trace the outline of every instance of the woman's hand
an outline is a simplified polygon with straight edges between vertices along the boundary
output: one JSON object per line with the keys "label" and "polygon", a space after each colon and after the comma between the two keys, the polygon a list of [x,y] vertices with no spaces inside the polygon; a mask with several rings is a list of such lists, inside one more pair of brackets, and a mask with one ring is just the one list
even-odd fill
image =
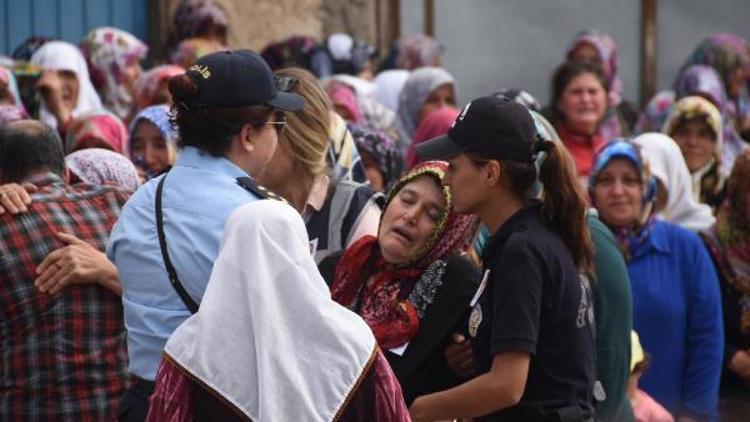
{"label": "woman's hand", "polygon": [[49,253],[36,270],[38,276],[34,283],[39,291],[54,294],[58,293],[67,285],[78,283],[98,283],[117,294],[121,294],[122,290],[118,277],[116,268],[104,254],[89,244],[72,235],[64,233],[57,233],[56,237],[68,245]]}
{"label": "woman's hand", "polygon": [[48,109],[56,118],[60,127],[64,126],[72,116],[73,110],[67,105],[65,100],[63,80],[57,71],[48,70],[43,72],[36,84],[36,88],[40,93]]}
{"label": "woman's hand", "polygon": [[27,206],[31,204],[32,200],[29,194],[37,191],[38,190],[36,186],[30,183],[19,184],[13,183],[0,185],[0,215],[8,212],[11,214],[16,214],[23,213],[28,211]]}
{"label": "woman's hand", "polygon": [[732,357],[728,365],[728,369],[741,378],[746,381],[750,381],[750,353],[746,350],[738,350]]}
{"label": "woman's hand", "polygon": [[464,379],[471,377],[475,372],[472,347],[470,342],[462,335],[458,333],[453,333],[452,337],[452,341],[446,348],[444,354],[445,359],[448,366],[454,374]]}

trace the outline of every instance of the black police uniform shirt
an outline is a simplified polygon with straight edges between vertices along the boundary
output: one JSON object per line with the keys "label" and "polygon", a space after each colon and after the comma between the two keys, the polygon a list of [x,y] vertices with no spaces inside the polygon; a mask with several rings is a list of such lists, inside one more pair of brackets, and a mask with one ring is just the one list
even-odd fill
{"label": "black police uniform shirt", "polygon": [[481,419],[492,421],[517,420],[539,420],[551,411],[571,406],[578,406],[585,416],[593,416],[592,394],[595,377],[595,352],[593,307],[588,279],[577,270],[570,252],[561,239],[542,222],[540,204],[534,204],[519,211],[508,219],[489,241],[483,255],[484,263],[483,275],[487,278],[485,288],[480,287],[472,303],[467,332],[472,341],[478,374],[490,371],[494,355],[506,352],[521,351],[530,353],[530,365],[525,391],[519,404]]}

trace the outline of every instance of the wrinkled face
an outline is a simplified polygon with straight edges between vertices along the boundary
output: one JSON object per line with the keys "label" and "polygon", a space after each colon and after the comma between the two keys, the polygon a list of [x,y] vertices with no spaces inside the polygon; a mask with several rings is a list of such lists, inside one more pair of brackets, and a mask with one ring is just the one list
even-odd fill
{"label": "wrinkled face", "polygon": [[606,111],[606,93],[601,83],[594,73],[582,73],[571,80],[565,88],[557,104],[558,108],[563,115],[567,126],[578,133],[587,134],[593,134],[596,130]]}
{"label": "wrinkled face", "polygon": [[427,115],[429,115],[431,112],[440,108],[449,106],[456,107],[456,102],[453,84],[447,83],[440,86],[431,92],[420,109],[419,114],[419,122],[421,123]]}
{"label": "wrinkled face", "polygon": [[700,169],[709,163],[714,156],[716,144],[716,139],[712,129],[706,121],[700,118],[693,118],[679,125],[673,133],[673,137],[680,148],[691,173]]}
{"label": "wrinkled face", "polygon": [[594,63],[600,63],[600,60],[597,49],[589,43],[584,42],[578,45],[575,49],[570,55],[570,59],[576,61],[586,61]]}
{"label": "wrinkled face", "polygon": [[401,264],[414,260],[426,245],[428,240],[439,222],[445,210],[446,204],[440,188],[431,176],[425,175],[414,180],[404,186],[395,196],[388,205],[383,214],[379,231],[378,241],[384,260],[391,264]]}
{"label": "wrinkled face", "polygon": [[151,122],[145,119],[140,119],[136,127],[131,143],[132,156],[134,161],[141,165],[145,166],[144,170],[148,170],[156,174],[162,173],[170,164],[170,154],[167,141],[158,127]]}
{"label": "wrinkled face", "polygon": [[450,187],[453,197],[453,203],[454,211],[458,213],[476,213],[481,205],[485,202],[487,195],[486,188],[482,182],[482,177],[483,167],[478,166],[472,162],[466,154],[461,154],[448,160],[449,166],[443,179],[443,183]]}
{"label": "wrinkled face", "polygon": [[596,184],[594,188],[594,201],[601,217],[604,222],[613,227],[627,227],[635,224],[641,215],[642,209],[643,188],[639,173],[631,162],[625,159],[613,159],[602,171],[597,177]]}

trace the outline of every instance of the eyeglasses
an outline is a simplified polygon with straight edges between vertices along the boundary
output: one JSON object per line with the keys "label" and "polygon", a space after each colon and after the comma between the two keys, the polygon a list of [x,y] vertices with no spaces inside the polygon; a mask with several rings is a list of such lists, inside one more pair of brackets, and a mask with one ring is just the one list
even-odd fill
{"label": "eyeglasses", "polygon": [[265,122],[265,124],[269,124],[274,126],[274,129],[278,132],[276,133],[281,133],[285,127],[287,123],[286,119],[284,115],[280,113],[276,115],[277,121],[273,121]]}
{"label": "eyeglasses", "polygon": [[293,77],[289,76],[276,76],[275,81],[276,89],[281,92],[288,92],[292,90],[297,83],[297,79]]}

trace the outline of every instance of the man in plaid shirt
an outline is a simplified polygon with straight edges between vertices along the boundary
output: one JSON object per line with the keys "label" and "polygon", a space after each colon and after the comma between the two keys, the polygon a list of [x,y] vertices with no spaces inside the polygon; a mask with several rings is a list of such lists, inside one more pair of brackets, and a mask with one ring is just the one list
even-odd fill
{"label": "man in plaid shirt", "polygon": [[73,280],[57,294],[43,293],[33,284],[38,277],[37,268],[49,253],[66,245],[59,240],[59,232],[72,234],[103,252],[112,228],[130,193],[111,187],[84,185],[68,186],[60,138],[54,130],[37,121],[20,121],[7,126],[0,136],[0,180],[4,183],[31,182],[38,187],[26,212],[20,215],[0,214],[0,420],[44,420],[97,421],[115,419],[118,402],[126,386],[127,359],[121,302],[118,296],[104,287],[105,281]]}

